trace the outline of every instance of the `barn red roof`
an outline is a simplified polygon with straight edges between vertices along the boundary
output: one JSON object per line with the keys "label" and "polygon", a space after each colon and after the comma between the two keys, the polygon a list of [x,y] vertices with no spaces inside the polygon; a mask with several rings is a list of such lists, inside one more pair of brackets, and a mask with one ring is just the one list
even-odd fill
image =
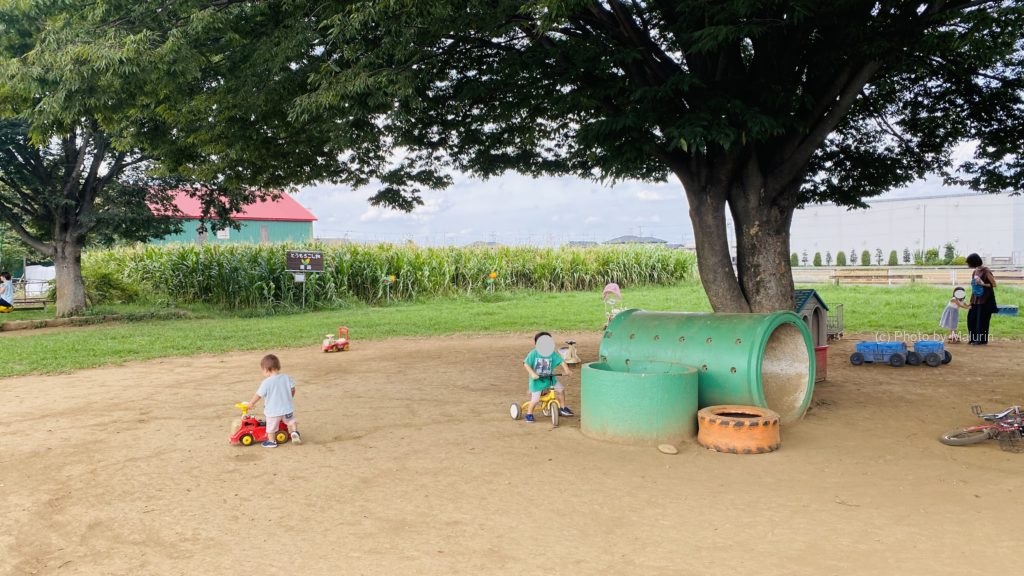
{"label": "barn red roof", "polygon": [[[310,222],[318,220],[287,193],[283,193],[278,200],[264,200],[245,207],[241,212],[232,216],[236,219],[241,220],[299,221]],[[201,215],[201,203],[198,199],[190,197],[184,192],[180,192],[175,200],[175,204],[185,217],[198,219]]]}

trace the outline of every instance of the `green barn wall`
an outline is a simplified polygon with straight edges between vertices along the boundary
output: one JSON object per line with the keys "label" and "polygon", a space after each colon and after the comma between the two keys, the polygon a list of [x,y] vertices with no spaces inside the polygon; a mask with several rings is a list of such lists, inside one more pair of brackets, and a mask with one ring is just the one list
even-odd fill
{"label": "green barn wall", "polygon": [[[219,239],[215,233],[207,232],[206,243],[260,243],[260,226],[268,226],[269,242],[284,242],[289,241],[300,242],[309,240],[313,237],[312,222],[286,221],[240,220],[241,230],[229,229],[229,239]],[[162,239],[152,240],[156,244],[179,243],[196,243],[198,239],[197,227],[198,220],[185,220],[183,224],[183,231],[179,234],[170,235]]]}

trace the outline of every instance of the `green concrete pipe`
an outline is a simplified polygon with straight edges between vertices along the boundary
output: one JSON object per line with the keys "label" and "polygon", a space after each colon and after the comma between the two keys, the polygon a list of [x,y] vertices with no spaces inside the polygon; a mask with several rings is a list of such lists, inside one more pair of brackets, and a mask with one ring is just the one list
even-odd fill
{"label": "green concrete pipe", "polygon": [[798,315],[788,311],[769,314],[715,314],[654,312],[632,309],[620,313],[608,324],[600,349],[600,360],[616,372],[627,372],[634,363],[655,361],[695,366],[699,372],[699,407],[727,404],[750,405],[771,409],[780,414],[783,424],[803,417],[812,396],[814,379],[814,357],[810,333]]}
{"label": "green concrete pipe", "polygon": [[656,445],[662,443],[679,443],[693,438],[697,432],[697,413],[698,373],[695,367],[658,362],[630,362],[629,371],[615,372],[605,363],[584,364],[581,373],[581,433],[591,438],[625,444]]}

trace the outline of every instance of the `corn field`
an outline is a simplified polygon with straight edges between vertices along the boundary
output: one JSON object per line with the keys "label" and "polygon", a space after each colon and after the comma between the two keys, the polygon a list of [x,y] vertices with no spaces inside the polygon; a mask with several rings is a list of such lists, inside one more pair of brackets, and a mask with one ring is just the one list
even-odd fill
{"label": "corn field", "polygon": [[[390,244],[357,244],[327,245],[315,242],[299,244],[260,244],[135,246],[87,253],[83,258],[83,274],[113,274],[146,292],[162,293],[182,303],[209,303],[234,308],[257,308],[300,303],[303,289],[285,269],[285,250],[323,250],[326,268],[322,274],[307,274],[306,305],[329,306],[350,297],[372,304],[389,298],[396,300],[478,293],[488,290],[588,291],[600,288],[612,281],[622,286],[671,284],[694,277],[695,259],[691,252],[654,246],[627,245],[580,248],[547,248],[527,246],[479,248],[455,247],[440,248]],[[486,282],[491,273],[496,273],[492,284]]]}

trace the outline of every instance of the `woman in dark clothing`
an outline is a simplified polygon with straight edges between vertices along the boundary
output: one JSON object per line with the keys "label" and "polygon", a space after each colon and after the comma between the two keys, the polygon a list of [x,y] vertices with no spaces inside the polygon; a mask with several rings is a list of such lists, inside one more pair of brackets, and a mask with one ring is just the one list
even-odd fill
{"label": "woman in dark clothing", "polygon": [[986,345],[989,340],[989,325],[992,314],[998,311],[993,288],[996,284],[995,278],[990,269],[983,265],[981,257],[977,254],[970,254],[966,259],[967,265],[973,269],[971,306],[967,319],[971,345]]}

